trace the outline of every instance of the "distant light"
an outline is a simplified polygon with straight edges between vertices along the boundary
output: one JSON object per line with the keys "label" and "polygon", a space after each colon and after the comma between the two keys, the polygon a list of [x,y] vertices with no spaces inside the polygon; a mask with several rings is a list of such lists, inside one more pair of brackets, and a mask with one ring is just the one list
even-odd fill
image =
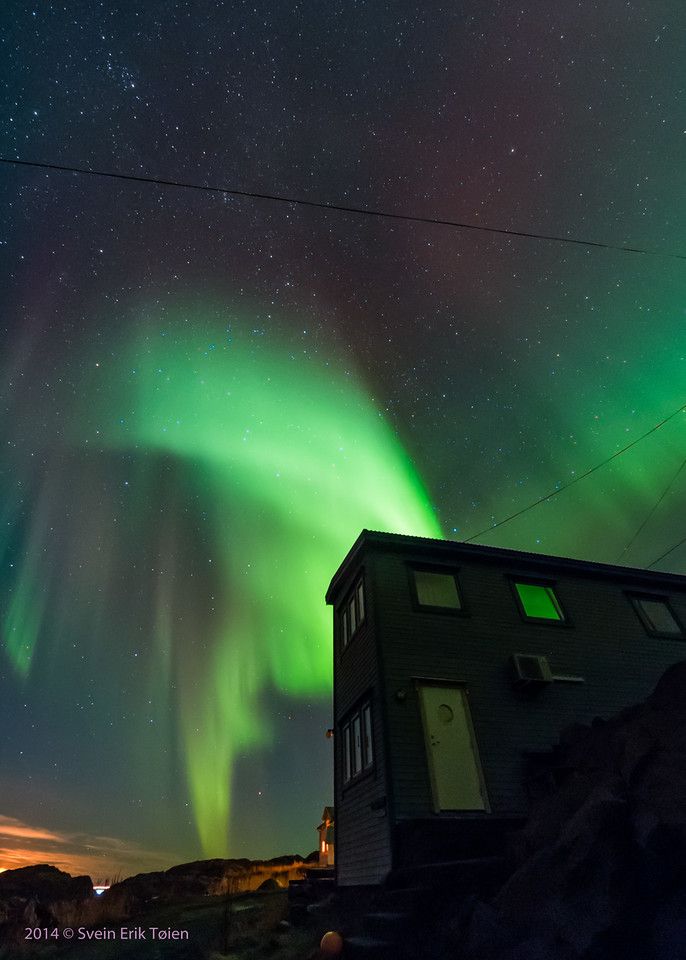
{"label": "distant light", "polygon": [[93,886],[94,893],[98,896],[102,895],[106,890],[110,889],[110,884],[99,884]]}

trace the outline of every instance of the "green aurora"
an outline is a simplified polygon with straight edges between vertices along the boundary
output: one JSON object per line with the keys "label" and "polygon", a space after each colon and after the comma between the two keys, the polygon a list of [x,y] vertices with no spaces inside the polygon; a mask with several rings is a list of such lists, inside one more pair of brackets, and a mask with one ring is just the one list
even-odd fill
{"label": "green aurora", "polygon": [[[97,638],[102,629],[104,600],[79,614],[75,609],[83,595],[105,597],[115,595],[122,542],[151,534],[155,541],[154,588],[142,599],[131,596],[132,609],[145,611],[149,634],[141,639],[141,667],[147,670],[147,692],[155,702],[167,701],[173,721],[157,735],[176,737],[187,775],[195,822],[205,856],[226,853],[235,760],[269,743],[272,736],[261,705],[271,690],[293,698],[328,697],[332,678],[331,612],[323,602],[328,581],[363,527],[434,537],[442,536],[426,492],[399,441],[354,375],[288,351],[270,338],[233,334],[180,310],[174,322],[140,325],[127,344],[120,331],[117,342],[87,363],[63,438],[72,458],[82,456],[78,494],[86,500],[78,545],[66,545],[61,558],[65,589],[51,602],[46,552],[58,490],[74,486],[70,467],[53,463],[51,484],[39,497],[3,626],[4,644],[18,676],[29,679],[37,647],[74,632],[74,623]],[[111,533],[112,504],[93,494],[88,465],[101,454],[106,459],[129,458],[136,492],[128,531]],[[202,549],[208,580],[185,564],[189,537],[197,536],[184,521],[189,505],[204,518]]]}

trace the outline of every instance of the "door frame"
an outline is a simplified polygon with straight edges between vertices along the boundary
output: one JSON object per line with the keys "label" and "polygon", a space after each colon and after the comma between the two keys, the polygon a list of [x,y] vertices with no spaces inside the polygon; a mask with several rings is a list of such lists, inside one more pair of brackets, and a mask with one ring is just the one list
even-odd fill
{"label": "door frame", "polygon": [[[475,729],[472,718],[469,700],[469,690],[466,681],[443,678],[427,677],[412,677],[417,694],[424,747],[424,755],[428,771],[432,805],[435,814],[442,814],[453,816],[457,814],[476,815],[492,812],[482,764],[480,751]],[[428,738],[428,726],[420,687],[427,686],[450,688],[459,690],[462,696],[467,729],[472,745],[476,769],[484,805],[483,809],[452,809],[446,810],[438,807],[438,792],[435,780],[434,766],[430,756]]]}

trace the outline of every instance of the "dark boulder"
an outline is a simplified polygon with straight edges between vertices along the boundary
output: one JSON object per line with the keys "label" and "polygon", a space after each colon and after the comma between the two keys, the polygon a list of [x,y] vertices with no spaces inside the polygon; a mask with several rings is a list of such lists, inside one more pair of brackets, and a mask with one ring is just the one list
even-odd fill
{"label": "dark boulder", "polygon": [[555,792],[537,801],[524,828],[513,839],[510,849],[513,873],[489,904],[478,903],[453,926],[465,960],[516,960],[520,958],[553,957],[557,960],[609,960],[630,955],[634,960],[686,960],[686,661],[669,668],[645,702],[627,708],[608,721],[570,727],[562,733],[556,755],[560,774]]}
{"label": "dark boulder", "polygon": [[85,876],[73,877],[53,866],[44,864],[4,871],[0,876],[0,901],[7,901],[13,898],[18,898],[25,901],[32,900],[44,906],[57,902],[81,900],[91,897],[93,893],[92,878]]}
{"label": "dark boulder", "polygon": [[271,877],[264,880],[257,888],[258,892],[274,892],[282,889],[281,885],[278,882],[275,878]]}

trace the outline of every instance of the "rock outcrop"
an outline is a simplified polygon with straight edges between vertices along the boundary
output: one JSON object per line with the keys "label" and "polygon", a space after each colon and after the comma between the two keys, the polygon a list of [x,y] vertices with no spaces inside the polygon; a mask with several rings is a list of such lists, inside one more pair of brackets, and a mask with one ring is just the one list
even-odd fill
{"label": "rock outcrop", "polygon": [[87,900],[93,896],[92,878],[85,876],[74,877],[51,865],[41,864],[4,871],[0,876],[0,939],[8,932],[27,926],[41,926],[53,923],[63,910]]}
{"label": "rock outcrop", "polygon": [[175,866],[166,871],[139,874],[113,885],[103,896],[105,902],[114,899],[127,902],[139,908],[155,901],[179,901],[198,896],[215,896],[237,893],[257,889],[267,879],[281,880],[285,885],[289,879],[301,876],[305,861],[299,855],[278,857],[268,861],[253,861],[246,859],[215,859],[192,862]]}
{"label": "rock outcrop", "polygon": [[619,957],[647,960],[686,960],[686,661],[669,668],[645,702],[628,708],[612,719],[564,730],[557,753],[557,790],[537,803],[524,829],[513,837],[511,850],[514,872],[490,903],[474,902],[452,921],[452,930],[463,960],[552,960],[614,960]]}

